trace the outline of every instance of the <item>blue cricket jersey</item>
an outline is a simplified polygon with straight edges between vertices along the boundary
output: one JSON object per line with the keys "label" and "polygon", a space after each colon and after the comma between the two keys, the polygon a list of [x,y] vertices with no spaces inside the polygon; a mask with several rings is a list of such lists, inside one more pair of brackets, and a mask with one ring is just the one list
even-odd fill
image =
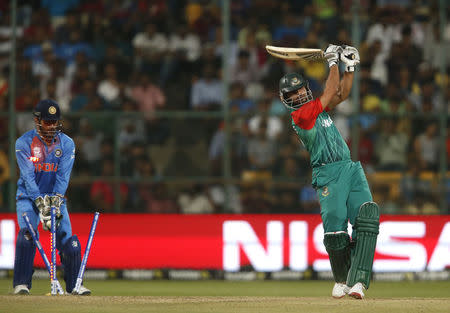
{"label": "blue cricket jersey", "polygon": [[52,145],[48,146],[41,140],[36,130],[30,130],[17,139],[15,147],[17,161],[20,171],[20,177],[18,181],[18,185],[16,199],[28,198],[34,200],[41,195],[50,194],[48,195],[57,194],[64,195],[68,186],[71,172],[75,158],[75,145],[72,139],[64,133],[59,133],[55,138]]}

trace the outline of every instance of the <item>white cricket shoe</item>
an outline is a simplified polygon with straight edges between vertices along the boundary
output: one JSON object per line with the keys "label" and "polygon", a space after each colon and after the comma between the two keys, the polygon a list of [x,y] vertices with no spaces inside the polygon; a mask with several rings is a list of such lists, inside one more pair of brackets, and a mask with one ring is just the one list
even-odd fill
{"label": "white cricket shoe", "polygon": [[335,284],[332,291],[332,297],[338,299],[339,299],[345,296],[349,292],[350,288],[344,283],[335,283]]}
{"label": "white cricket shoe", "polygon": [[364,292],[365,288],[362,283],[358,282],[352,287],[348,293],[349,295],[350,296],[356,299],[364,299]]}
{"label": "white cricket shoe", "polygon": [[14,290],[14,294],[17,295],[28,295],[30,292],[27,286],[28,285],[23,284],[21,285],[19,285],[15,286]]}
{"label": "white cricket shoe", "polygon": [[87,296],[91,294],[91,291],[87,288],[82,285],[80,287],[79,293],[77,293],[74,291],[72,291],[73,296],[74,295]]}

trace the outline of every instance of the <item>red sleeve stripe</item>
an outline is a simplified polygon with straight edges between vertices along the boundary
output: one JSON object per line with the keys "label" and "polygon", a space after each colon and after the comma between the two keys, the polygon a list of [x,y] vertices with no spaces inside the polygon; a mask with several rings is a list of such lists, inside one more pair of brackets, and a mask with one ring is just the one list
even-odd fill
{"label": "red sleeve stripe", "polygon": [[307,103],[301,107],[297,110],[291,113],[292,118],[295,124],[302,129],[309,130],[313,128],[315,124],[317,118],[319,114],[323,112],[323,108],[319,98],[314,100]]}

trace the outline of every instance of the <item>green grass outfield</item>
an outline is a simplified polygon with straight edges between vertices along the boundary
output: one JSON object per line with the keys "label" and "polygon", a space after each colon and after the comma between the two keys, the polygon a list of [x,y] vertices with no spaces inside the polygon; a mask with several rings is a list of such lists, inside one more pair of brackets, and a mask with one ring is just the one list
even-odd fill
{"label": "green grass outfield", "polygon": [[61,313],[72,312],[81,313],[166,312],[186,313],[207,312],[249,312],[268,313],[291,312],[343,312],[347,313],[396,312],[450,312],[450,281],[423,282],[374,282],[366,293],[366,300],[356,300],[348,297],[336,300],[330,296],[333,283],[329,281],[255,281],[245,282],[208,280],[204,281],[132,281],[122,280],[88,281],[85,285],[93,290],[93,296],[87,297],[63,296],[44,296],[50,291],[49,280],[33,280],[32,296],[12,296],[12,283],[10,279],[0,279],[0,313]]}

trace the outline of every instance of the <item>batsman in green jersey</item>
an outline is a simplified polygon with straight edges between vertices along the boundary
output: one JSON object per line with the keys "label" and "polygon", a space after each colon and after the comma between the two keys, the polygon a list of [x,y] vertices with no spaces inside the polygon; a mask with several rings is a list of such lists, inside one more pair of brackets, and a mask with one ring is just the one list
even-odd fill
{"label": "batsman in green jersey", "polygon": [[[291,112],[292,125],[299,138],[310,154],[310,161],[312,168],[312,183],[317,193],[321,207],[321,214],[324,230],[324,244],[328,253],[335,282],[332,294],[334,298],[341,298],[347,294],[358,299],[364,298],[364,290],[369,287],[377,237],[379,229],[379,209],[377,204],[373,201],[366,177],[360,163],[352,161],[348,147],[327,112],[348,97],[352,86],[355,66],[360,62],[359,54],[356,47],[329,45],[324,54],[330,69],[323,94],[314,100],[307,81],[300,75],[296,73],[289,73],[281,78],[279,85],[281,99]],[[345,71],[341,80],[338,65],[339,61],[345,63]],[[353,227],[352,238],[348,234],[347,230],[348,220]]]}

